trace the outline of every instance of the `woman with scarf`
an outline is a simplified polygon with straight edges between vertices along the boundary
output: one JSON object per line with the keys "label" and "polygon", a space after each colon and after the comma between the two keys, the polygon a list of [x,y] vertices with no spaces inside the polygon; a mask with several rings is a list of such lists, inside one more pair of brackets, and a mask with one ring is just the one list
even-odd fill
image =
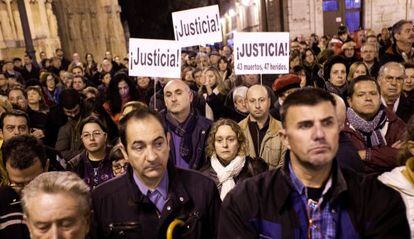
{"label": "woman with scarf", "polygon": [[229,191],[235,187],[235,185],[248,178],[268,170],[268,165],[260,158],[253,159],[246,155],[247,149],[246,139],[239,125],[235,122],[229,119],[220,119],[212,125],[207,141],[206,153],[210,160],[201,170],[203,174],[211,178],[215,181],[219,191],[221,199],[223,200]]}
{"label": "woman with scarf", "polygon": [[327,60],[324,66],[325,90],[331,93],[334,93],[340,96],[346,103],[347,97],[347,91],[348,87],[347,74],[346,61],[342,56],[336,55]]}
{"label": "woman with scarf", "polygon": [[394,189],[400,193],[403,200],[405,204],[406,208],[407,217],[409,222],[411,233],[411,238],[414,238],[414,117],[411,117],[407,125],[407,130],[404,135],[403,146],[399,153],[399,159],[401,163],[405,164],[405,166],[401,166],[396,168],[389,172],[385,172],[377,178],[386,185]]}

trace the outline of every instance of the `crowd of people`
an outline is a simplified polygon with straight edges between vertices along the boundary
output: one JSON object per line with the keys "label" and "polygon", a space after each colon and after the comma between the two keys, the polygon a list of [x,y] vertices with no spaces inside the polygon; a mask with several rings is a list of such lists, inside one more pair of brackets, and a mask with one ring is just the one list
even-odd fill
{"label": "crowd of people", "polygon": [[0,193],[0,238],[296,238],[414,238],[414,97],[414,27],[412,21],[402,20],[378,34],[368,29],[349,33],[345,26],[340,26],[335,36],[300,36],[290,41],[289,73],[281,75],[235,75],[231,45],[209,45],[182,49],[182,78],[133,77],[128,75],[128,58],[123,59],[106,51],[104,60],[98,62],[89,52],[82,61],[78,53],[73,53],[71,61],[65,58],[61,48],[50,58],[41,53],[41,62],[35,62],[30,55],[3,61],[0,74],[0,130],[1,134]]}

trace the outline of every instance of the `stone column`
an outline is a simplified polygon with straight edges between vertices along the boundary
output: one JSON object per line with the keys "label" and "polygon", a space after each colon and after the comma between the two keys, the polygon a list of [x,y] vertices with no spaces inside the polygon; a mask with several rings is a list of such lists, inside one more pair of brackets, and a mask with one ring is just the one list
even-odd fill
{"label": "stone column", "polygon": [[11,8],[12,0],[2,0],[6,3],[7,11],[8,22],[11,29],[11,35],[13,40],[17,39],[16,29],[15,27],[15,23],[13,19],[14,19]]}
{"label": "stone column", "polygon": [[43,6],[45,11],[46,21],[48,25],[49,29],[49,37],[52,38],[58,38],[58,29],[56,16],[54,15],[52,7],[52,0],[46,0]]}
{"label": "stone column", "polygon": [[16,35],[17,33],[17,39],[21,41],[23,41],[24,40],[23,29],[21,24],[20,15],[17,5],[17,2],[14,1],[12,7],[13,21],[15,25]]}

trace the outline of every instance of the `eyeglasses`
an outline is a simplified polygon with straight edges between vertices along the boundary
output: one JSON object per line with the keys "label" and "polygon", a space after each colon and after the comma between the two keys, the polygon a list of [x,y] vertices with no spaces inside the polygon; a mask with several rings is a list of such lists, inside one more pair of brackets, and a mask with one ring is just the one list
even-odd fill
{"label": "eyeglasses", "polygon": [[114,171],[118,173],[124,171],[126,171],[127,170],[129,166],[127,162],[126,164],[122,165],[118,164],[114,164],[112,167],[113,171]]}
{"label": "eyeglasses", "polygon": [[403,83],[404,79],[404,77],[403,76],[395,77],[387,75],[384,78],[384,80],[388,83],[392,83],[394,80],[399,84]]}
{"label": "eyeglasses", "polygon": [[96,130],[91,133],[90,132],[86,132],[82,133],[81,138],[84,139],[91,139],[91,137],[96,138],[98,138],[106,134],[104,133],[106,132],[104,132],[100,130]]}
{"label": "eyeglasses", "polygon": [[19,133],[26,132],[28,130],[28,126],[26,125],[17,125],[19,126],[11,125],[6,125],[5,127],[6,131],[8,131],[10,133],[14,132],[15,128],[17,127],[17,128],[19,132]]}

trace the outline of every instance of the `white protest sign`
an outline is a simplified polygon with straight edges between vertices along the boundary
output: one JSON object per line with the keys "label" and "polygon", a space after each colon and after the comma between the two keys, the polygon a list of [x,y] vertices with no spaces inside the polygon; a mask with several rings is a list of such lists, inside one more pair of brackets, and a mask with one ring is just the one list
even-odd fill
{"label": "white protest sign", "polygon": [[288,73],[289,69],[289,32],[236,32],[234,35],[234,62],[235,74],[239,75],[246,74],[281,74]]}
{"label": "white protest sign", "polygon": [[172,13],[172,17],[175,35],[175,40],[179,41],[181,46],[184,47],[209,44],[222,41],[222,35],[221,31],[219,9],[218,5],[214,5],[212,6],[204,7],[181,11]]}
{"label": "white protest sign", "polygon": [[170,78],[181,78],[181,47],[177,41],[148,39],[130,38],[129,41],[129,76],[136,76],[161,77]]}

